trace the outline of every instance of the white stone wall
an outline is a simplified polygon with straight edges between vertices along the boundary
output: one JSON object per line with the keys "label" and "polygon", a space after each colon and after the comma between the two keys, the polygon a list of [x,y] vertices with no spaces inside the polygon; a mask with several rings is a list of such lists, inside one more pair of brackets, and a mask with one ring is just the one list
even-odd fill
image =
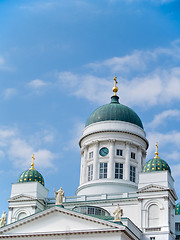
{"label": "white stone wall", "polygon": [[[133,124],[119,121],[107,121],[103,122],[96,123],[86,127],[83,133],[83,135],[80,141],[81,153],[81,166],[80,185],[77,191],[77,195],[83,195],[94,194],[98,192],[100,194],[107,193],[109,194],[136,191],[139,180],[139,174],[142,170],[144,164],[146,153],[146,149],[148,143],[146,139],[144,130],[137,126]],[[123,163],[123,179],[119,179],[115,178],[115,163]],[[100,163],[107,163],[108,167],[107,178],[100,179],[99,174],[100,168],[99,170]],[[130,166],[135,167],[135,174],[136,172],[135,182],[130,181]],[[90,181],[88,181],[88,166],[93,165],[93,179]],[[101,156],[99,153],[100,149],[104,147],[108,148],[109,152],[106,156]],[[117,155],[117,148],[123,151],[122,157]],[[131,158],[131,152],[135,154],[135,159]],[[92,151],[94,156],[90,158],[89,156]]]}

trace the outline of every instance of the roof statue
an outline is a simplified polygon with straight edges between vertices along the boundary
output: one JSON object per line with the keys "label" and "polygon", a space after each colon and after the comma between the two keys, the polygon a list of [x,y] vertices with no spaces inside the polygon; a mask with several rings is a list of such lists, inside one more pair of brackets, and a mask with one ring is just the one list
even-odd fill
{"label": "roof statue", "polygon": [[120,208],[119,204],[117,204],[117,206],[114,212],[113,211],[114,217],[114,221],[121,221],[121,217],[123,216],[123,209]]}
{"label": "roof statue", "polygon": [[56,203],[55,201],[55,205],[61,205],[63,202],[64,192],[61,186],[60,189],[57,191],[56,192],[54,188]]}
{"label": "roof statue", "polygon": [[7,215],[5,211],[3,211],[3,213],[0,219],[1,223],[0,221],[0,227],[4,227],[6,225],[7,219]]}

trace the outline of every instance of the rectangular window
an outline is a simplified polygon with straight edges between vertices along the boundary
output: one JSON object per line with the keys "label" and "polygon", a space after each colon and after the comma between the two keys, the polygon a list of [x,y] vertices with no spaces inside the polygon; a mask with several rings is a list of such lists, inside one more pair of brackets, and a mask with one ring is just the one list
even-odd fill
{"label": "rectangular window", "polygon": [[135,159],[135,153],[133,152],[131,152],[131,158],[134,159]]}
{"label": "rectangular window", "polygon": [[116,150],[116,155],[118,156],[122,156],[123,154],[123,150],[119,149]]}
{"label": "rectangular window", "polygon": [[93,157],[93,152],[89,152],[89,159],[92,159]]}
{"label": "rectangular window", "polygon": [[134,166],[130,166],[130,181],[135,182],[135,174],[136,168]]}
{"label": "rectangular window", "polygon": [[123,179],[123,164],[121,163],[115,163],[115,178],[118,179]]}
{"label": "rectangular window", "polygon": [[92,164],[88,166],[88,181],[91,181],[93,178],[93,164]]}
{"label": "rectangular window", "polygon": [[155,240],[155,237],[150,237],[150,240]]}
{"label": "rectangular window", "polygon": [[107,168],[108,164],[106,163],[100,163],[99,176],[100,179],[105,178],[107,178]]}
{"label": "rectangular window", "polygon": [[175,223],[175,229],[176,231],[180,231],[180,223]]}

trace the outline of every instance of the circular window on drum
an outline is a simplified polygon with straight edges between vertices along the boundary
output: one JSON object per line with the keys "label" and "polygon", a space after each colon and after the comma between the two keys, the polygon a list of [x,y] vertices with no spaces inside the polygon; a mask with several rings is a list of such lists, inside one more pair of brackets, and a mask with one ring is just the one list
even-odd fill
{"label": "circular window on drum", "polygon": [[108,148],[104,147],[100,149],[99,154],[104,157],[104,156],[108,155],[109,151]]}

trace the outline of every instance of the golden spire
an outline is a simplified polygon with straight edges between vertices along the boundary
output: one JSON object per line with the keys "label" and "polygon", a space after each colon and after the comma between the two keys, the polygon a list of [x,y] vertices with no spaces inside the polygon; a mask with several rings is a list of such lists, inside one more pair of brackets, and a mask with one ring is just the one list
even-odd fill
{"label": "golden spire", "polygon": [[155,145],[156,147],[155,157],[153,158],[159,158],[158,153],[159,155],[158,150],[158,146],[157,141]]}
{"label": "golden spire", "polygon": [[32,161],[31,166],[30,170],[31,169],[35,170],[34,166],[34,162],[35,158],[33,153],[32,157]]}
{"label": "golden spire", "polygon": [[115,81],[115,84],[113,88],[112,89],[113,93],[114,91],[114,96],[116,96],[116,94],[118,91],[118,87],[115,85],[118,83],[116,79],[117,79],[116,75],[113,80]]}

